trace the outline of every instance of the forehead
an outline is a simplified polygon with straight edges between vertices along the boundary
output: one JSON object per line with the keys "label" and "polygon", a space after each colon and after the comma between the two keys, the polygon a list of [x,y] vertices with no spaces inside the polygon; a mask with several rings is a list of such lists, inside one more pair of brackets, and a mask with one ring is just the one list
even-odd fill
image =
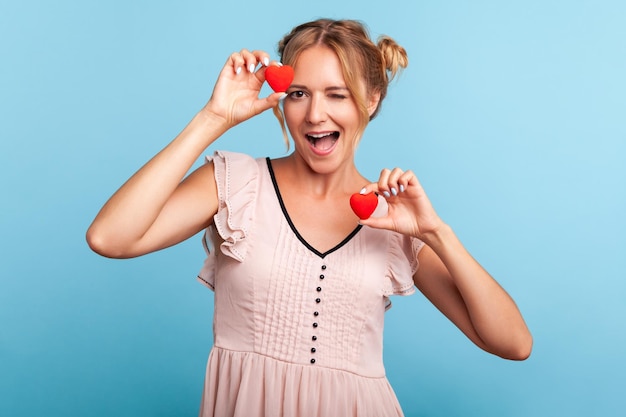
{"label": "forehead", "polygon": [[336,53],[331,49],[325,46],[313,46],[301,52],[293,65],[295,74],[294,81],[295,84],[306,84],[310,82],[321,82],[334,83],[340,85],[345,85],[345,82],[340,61]]}

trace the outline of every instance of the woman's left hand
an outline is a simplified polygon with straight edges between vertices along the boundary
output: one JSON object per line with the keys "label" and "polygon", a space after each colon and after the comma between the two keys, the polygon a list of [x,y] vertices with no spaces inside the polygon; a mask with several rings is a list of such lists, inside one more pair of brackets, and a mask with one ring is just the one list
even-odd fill
{"label": "woman's left hand", "polygon": [[404,171],[398,168],[392,170],[383,169],[377,183],[371,183],[364,187],[361,193],[376,192],[384,196],[388,205],[388,211],[386,215],[381,217],[371,217],[365,220],[361,220],[361,224],[376,228],[392,230],[402,234],[414,236],[422,240],[427,240],[429,234],[436,233],[443,224],[414,173],[410,170]]}

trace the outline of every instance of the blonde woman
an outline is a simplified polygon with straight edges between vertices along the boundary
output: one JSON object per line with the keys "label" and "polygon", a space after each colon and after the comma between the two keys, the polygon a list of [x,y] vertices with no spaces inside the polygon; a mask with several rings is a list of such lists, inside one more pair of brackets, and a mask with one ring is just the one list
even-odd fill
{"label": "blonde woman", "polygon": [[[402,416],[402,410],[386,378],[382,358],[383,320],[391,295],[410,295],[417,288],[477,346],[503,358],[523,361],[531,352],[532,338],[514,301],[465,249],[450,227],[438,217],[413,171],[398,168],[384,169],[374,182],[363,177],[355,165],[355,152],[367,124],[378,113],[393,76],[409,63],[404,49],[388,36],[373,44],[364,26],[356,21],[322,19],[296,26],[279,44],[280,62],[294,68],[295,77],[286,92],[259,98],[267,67],[276,64],[266,52],[242,50],[228,57],[208,102],[175,139],[127,181],[103,207],[86,234],[92,250],[112,258],[134,257],[172,246],[204,230],[207,257],[198,279],[215,292],[214,343],[208,363],[200,415],[205,416]],[[293,139],[293,152],[279,159],[259,158],[217,150],[203,166],[186,176],[196,160],[228,129],[273,107]],[[351,194],[378,192],[385,212],[360,222],[348,203]]]}

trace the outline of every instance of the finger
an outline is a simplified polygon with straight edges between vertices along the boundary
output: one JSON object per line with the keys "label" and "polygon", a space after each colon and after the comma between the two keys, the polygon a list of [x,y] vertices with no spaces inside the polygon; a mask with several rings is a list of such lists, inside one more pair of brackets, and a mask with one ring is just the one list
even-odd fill
{"label": "finger", "polygon": [[[263,74],[267,67],[273,66],[277,66],[279,67],[284,65],[280,62],[275,60],[267,60],[267,66],[264,62],[263,65],[263,67],[259,69],[264,71],[263,72]],[[262,57],[262,59],[265,59],[265,57]]]}
{"label": "finger", "polygon": [[270,61],[269,55],[265,52],[260,50],[255,50],[251,52],[245,49],[241,51],[244,58],[246,64],[246,68],[249,73],[254,73],[258,65],[260,64],[264,67],[267,67],[269,65]]}
{"label": "finger", "polygon": [[400,188],[400,184],[397,182],[404,172],[400,169],[396,167],[389,174],[387,179],[387,183],[388,189],[392,197],[393,196],[397,196],[399,192]]}
{"label": "finger", "polygon": [[378,183],[369,183],[365,185],[364,185],[362,189],[358,192],[361,194],[367,194],[371,192],[376,192],[377,194],[379,190],[378,187]]}
{"label": "finger", "polygon": [[240,52],[235,52],[230,55],[229,62],[232,67],[235,74],[240,74],[242,70],[242,69],[245,65],[245,60]]}
{"label": "finger", "polygon": [[269,62],[269,57],[265,53],[261,51],[257,51],[251,52],[247,49],[243,48],[241,51],[231,54],[230,59],[231,64],[235,73],[240,74],[244,68],[250,73],[254,72],[259,62]]}
{"label": "finger", "polygon": [[415,175],[412,170],[407,170],[409,171],[404,172],[398,179],[397,181],[399,189],[397,190],[401,193],[407,190],[410,185],[419,185],[419,183],[416,176]]}
{"label": "finger", "polygon": [[389,185],[389,178],[391,174],[390,170],[386,168],[384,168],[381,172],[379,176],[378,185],[379,192],[381,193],[387,198],[391,197],[391,191]]}
{"label": "finger", "polygon": [[266,67],[270,65],[270,60],[269,53],[268,55],[265,51],[259,50],[255,50],[251,53],[256,57],[258,63]]}
{"label": "finger", "polygon": [[415,175],[411,170],[405,171],[399,168],[394,168],[393,170],[383,169],[380,174],[379,181],[375,183],[366,184],[359,193],[364,194],[371,192],[378,192],[388,198],[399,194],[405,191],[412,184],[420,185]]}
{"label": "finger", "polygon": [[257,57],[251,52],[250,51],[246,49],[241,49],[240,54],[244,61],[244,66],[246,70],[250,73],[254,73],[255,70],[258,63]]}

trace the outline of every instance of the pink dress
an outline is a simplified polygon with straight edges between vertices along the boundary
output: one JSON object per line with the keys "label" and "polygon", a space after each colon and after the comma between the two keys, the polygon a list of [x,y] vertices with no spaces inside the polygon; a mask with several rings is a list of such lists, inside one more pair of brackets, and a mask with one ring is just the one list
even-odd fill
{"label": "pink dress", "polygon": [[239,153],[216,152],[213,158],[219,198],[219,207],[212,226],[207,229],[204,240],[207,257],[198,279],[215,292],[214,315],[214,345],[209,356],[200,414],[205,417],[257,417],[402,416],[402,410],[386,377],[382,359],[384,313],[390,305],[389,295],[409,295],[415,291],[412,277],[418,267],[417,254],[423,245],[421,241],[392,232],[359,226],[333,249],[321,254],[300,236],[289,218],[274,179],[269,159],[255,159]]}

